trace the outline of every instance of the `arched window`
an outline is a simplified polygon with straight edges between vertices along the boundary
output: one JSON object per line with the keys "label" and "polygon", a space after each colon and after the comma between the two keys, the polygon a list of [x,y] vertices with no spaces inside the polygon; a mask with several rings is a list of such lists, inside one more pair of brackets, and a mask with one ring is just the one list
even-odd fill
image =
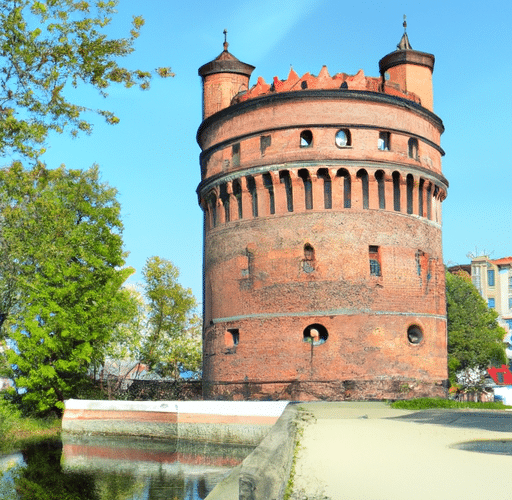
{"label": "arched window", "polygon": [[318,178],[323,180],[324,202],[324,209],[332,209],[332,186],[331,179],[329,175],[328,169],[324,168],[318,170],[317,175]]}
{"label": "arched window", "polygon": [[426,193],[427,213],[427,217],[430,221],[432,217],[432,212],[431,214],[432,208],[432,183],[429,183],[427,187]]}
{"label": "arched window", "polygon": [[366,170],[362,169],[357,172],[357,177],[361,179],[363,209],[368,209],[369,207],[369,185],[368,174]]}
{"label": "arched window", "polygon": [[347,129],[341,129],[336,132],[335,139],[335,143],[337,147],[342,148],[351,146],[351,138],[350,131]]}
{"label": "arched window", "polygon": [[247,176],[246,179],[247,184],[247,188],[251,196],[252,204],[252,213],[253,217],[258,217],[258,203],[256,185],[254,178],[251,176]]}
{"label": "arched window", "polygon": [[378,187],[378,189],[379,209],[385,209],[385,186],[384,173],[382,170],[378,170],[375,174],[375,177],[377,181]]}
{"label": "arched window", "polygon": [[230,220],[230,199],[229,195],[227,191],[227,185],[224,183],[220,185],[220,198],[222,202],[222,204],[224,208],[224,218],[225,222],[229,222]]}
{"label": "arched window", "polygon": [[394,210],[399,212],[401,208],[400,205],[400,173],[396,171],[392,173],[393,185],[393,202]]}
{"label": "arched window", "polygon": [[308,169],[301,169],[298,173],[299,177],[303,180],[304,185],[305,199],[305,207],[307,211],[313,209],[312,185],[312,184]]}
{"label": "arched window", "polygon": [[413,196],[414,180],[412,175],[408,174],[406,179],[407,197],[407,214],[412,214],[413,212]]}
{"label": "arched window", "polygon": [[264,173],[263,176],[263,181],[264,187],[268,190],[269,196],[269,208],[270,214],[275,214],[275,206],[274,191],[271,174],[269,173]]}
{"label": "arched window", "polygon": [[351,182],[350,173],[345,169],[339,169],[337,172],[337,177],[341,177],[344,179],[343,184],[344,208],[351,208]]}
{"label": "arched window", "polygon": [[304,272],[309,273],[313,272],[315,269],[315,252],[313,246],[308,243],[304,244],[304,258],[302,262],[302,268]]}
{"label": "arched window", "polygon": [[235,198],[237,203],[238,213],[238,219],[242,219],[243,217],[242,204],[242,191],[240,181],[237,179],[233,181],[233,194]]}
{"label": "arched window", "polygon": [[410,138],[408,142],[408,154],[409,158],[411,158],[415,160],[418,160],[419,156],[418,147],[418,140],[415,138]]}
{"label": "arched window", "polygon": [[210,192],[207,198],[207,202],[209,210],[209,213],[210,227],[215,228],[217,224],[217,198],[214,192],[212,192],[214,191]]}
{"label": "arched window", "polygon": [[418,192],[418,215],[422,217],[424,217],[424,183],[425,183],[424,179],[420,178]]}
{"label": "arched window", "polygon": [[291,177],[289,171],[285,170],[279,172],[280,184],[284,184],[285,188],[287,203],[287,208],[288,212],[293,212],[293,195]]}

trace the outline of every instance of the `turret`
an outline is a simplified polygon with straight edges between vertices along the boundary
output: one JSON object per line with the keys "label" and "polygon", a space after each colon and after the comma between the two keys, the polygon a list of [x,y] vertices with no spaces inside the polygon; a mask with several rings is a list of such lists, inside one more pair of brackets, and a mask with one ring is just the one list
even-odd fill
{"label": "turret", "polygon": [[203,120],[215,113],[230,106],[233,97],[240,93],[248,90],[249,80],[254,67],[248,64],[242,62],[228,52],[227,31],[224,30],[225,39],[223,52],[214,60],[200,67],[198,71],[203,81]]}
{"label": "turret", "polygon": [[379,67],[384,85],[395,83],[404,91],[415,93],[421,100],[422,106],[433,112],[433,95],[432,76],[435,59],[434,55],[427,53],[417,51],[412,49],[406,31],[407,24],[404,17],[404,33],[395,51],[382,58],[379,62]]}

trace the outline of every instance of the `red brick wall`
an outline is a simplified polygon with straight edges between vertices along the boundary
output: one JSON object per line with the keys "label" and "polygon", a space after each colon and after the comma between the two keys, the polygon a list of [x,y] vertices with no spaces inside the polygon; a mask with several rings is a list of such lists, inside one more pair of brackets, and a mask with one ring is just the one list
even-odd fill
{"label": "red brick wall", "polygon": [[[205,212],[204,395],[211,398],[375,399],[444,394],[443,382],[447,377],[445,299],[441,239],[441,205],[448,185],[441,172],[440,136],[444,127],[435,115],[414,104],[372,92],[308,91],[268,95],[229,107],[204,121],[197,136],[202,150],[202,181],[197,191]],[[319,325],[326,341],[317,345],[304,341],[312,325]],[[334,143],[337,130],[348,130],[351,145],[340,148]],[[378,150],[379,132],[389,132],[390,150]],[[423,336],[419,343],[410,343],[408,328],[415,327]],[[301,148],[302,131],[312,131],[311,146]],[[290,212],[285,178],[289,175],[294,205]],[[370,259],[378,262],[381,276],[371,276]],[[418,155],[410,158],[409,139],[418,142]],[[346,201],[345,172],[350,178],[350,207]],[[384,179],[379,187],[376,172]]]}

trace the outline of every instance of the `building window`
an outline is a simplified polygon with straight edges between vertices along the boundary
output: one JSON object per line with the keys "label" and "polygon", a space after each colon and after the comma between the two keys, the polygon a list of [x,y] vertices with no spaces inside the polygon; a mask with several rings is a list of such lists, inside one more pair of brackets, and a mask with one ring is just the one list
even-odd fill
{"label": "building window", "polygon": [[309,173],[308,169],[301,169],[298,173],[299,177],[303,180],[304,186],[305,202],[305,206],[306,210],[313,210],[313,203],[312,182]]}
{"label": "building window", "polygon": [[263,183],[264,187],[268,190],[269,202],[269,208],[270,214],[275,214],[275,201],[273,184],[271,174],[269,173],[264,173],[262,177],[263,179]]}
{"label": "building window", "polygon": [[494,310],[495,306],[495,299],[493,298],[488,298],[488,306],[489,308],[493,308]]}
{"label": "building window", "polygon": [[313,143],[313,136],[311,131],[309,130],[305,130],[301,132],[300,137],[300,146],[301,148],[306,147],[311,147]]}
{"label": "building window", "polygon": [[396,171],[392,173],[393,187],[393,203],[394,211],[400,212],[401,207],[400,200],[401,195],[400,192],[400,173]]}
{"label": "building window", "polygon": [[419,156],[418,151],[418,143],[417,139],[413,138],[410,138],[408,142],[408,154],[409,158],[411,158],[417,161]]}
{"label": "building window", "polygon": [[348,129],[341,129],[336,133],[335,138],[335,143],[337,147],[342,148],[351,146],[351,142],[350,133]]}
{"label": "building window", "polygon": [[337,177],[343,178],[344,208],[351,208],[351,182],[350,173],[345,169],[341,169],[337,171]]}
{"label": "building window", "polygon": [[304,245],[304,258],[302,262],[302,267],[304,272],[309,273],[314,272],[315,268],[315,252],[313,247],[308,243]]}
{"label": "building window", "polygon": [[407,335],[407,336],[409,343],[414,344],[420,344],[423,339],[423,332],[421,328],[417,325],[412,325],[408,328]]}
{"label": "building window", "polygon": [[328,169],[324,168],[317,171],[317,177],[323,180],[324,204],[324,209],[332,209],[332,185],[328,170]]}
{"label": "building window", "polygon": [[382,151],[389,151],[390,149],[390,133],[388,132],[380,132],[379,134],[378,145],[378,149]]}
{"label": "building window", "polygon": [[260,148],[261,156],[264,156],[267,148],[270,147],[271,143],[271,136],[269,135],[265,136],[260,136]]}
{"label": "building window", "polygon": [[303,341],[309,343],[313,346],[317,346],[322,344],[326,342],[328,338],[328,331],[323,325],[319,324],[312,324],[304,329],[303,334]]}
{"label": "building window", "polygon": [[258,217],[258,203],[256,185],[254,178],[251,176],[247,176],[246,179],[247,184],[247,188],[251,196],[252,212],[253,217]]}
{"label": "building window", "polygon": [[509,279],[509,289],[512,289],[512,276],[510,276]]}
{"label": "building window", "polygon": [[381,272],[380,258],[379,251],[379,247],[371,245],[369,247],[369,256],[370,272],[370,276],[374,276],[379,277],[382,275]]}
{"label": "building window", "polygon": [[363,209],[369,209],[369,182],[368,173],[363,169],[362,169],[357,172],[357,177],[361,180],[362,198],[363,205]]}
{"label": "building window", "polygon": [[289,171],[285,170],[279,172],[280,183],[284,184],[285,188],[287,203],[287,208],[288,212],[293,212],[293,198],[292,183]]}
{"label": "building window", "polygon": [[512,310],[512,297],[509,297],[509,310]]}
{"label": "building window", "polygon": [[495,271],[491,269],[487,271],[488,285],[490,287],[494,287],[495,285]]}
{"label": "building window", "polygon": [[375,173],[375,177],[377,181],[378,187],[378,189],[379,209],[385,209],[385,186],[384,173],[381,169]]}
{"label": "building window", "polygon": [[239,180],[235,180],[233,183],[233,194],[235,198],[237,203],[238,215],[238,219],[242,219],[243,217],[242,204],[242,192],[241,185]]}
{"label": "building window", "polygon": [[241,144],[237,143],[232,146],[232,163],[233,167],[239,166],[240,164],[240,145]]}

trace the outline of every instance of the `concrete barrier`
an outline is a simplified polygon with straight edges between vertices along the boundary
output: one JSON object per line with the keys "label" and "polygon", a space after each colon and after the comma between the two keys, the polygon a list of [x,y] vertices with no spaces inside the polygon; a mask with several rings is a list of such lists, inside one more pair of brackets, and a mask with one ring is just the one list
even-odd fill
{"label": "concrete barrier", "polygon": [[235,443],[255,445],[259,444],[284,411],[288,402],[284,401],[270,402],[251,401],[237,402],[211,401],[114,401],[66,400],[62,428],[64,432],[79,434],[123,435],[157,437],[224,443]]}
{"label": "concrete barrier", "polygon": [[288,405],[270,432],[252,453],[220,483],[216,486],[208,496],[206,500],[282,500],[289,480],[295,447],[298,424],[298,410],[296,405]]}

